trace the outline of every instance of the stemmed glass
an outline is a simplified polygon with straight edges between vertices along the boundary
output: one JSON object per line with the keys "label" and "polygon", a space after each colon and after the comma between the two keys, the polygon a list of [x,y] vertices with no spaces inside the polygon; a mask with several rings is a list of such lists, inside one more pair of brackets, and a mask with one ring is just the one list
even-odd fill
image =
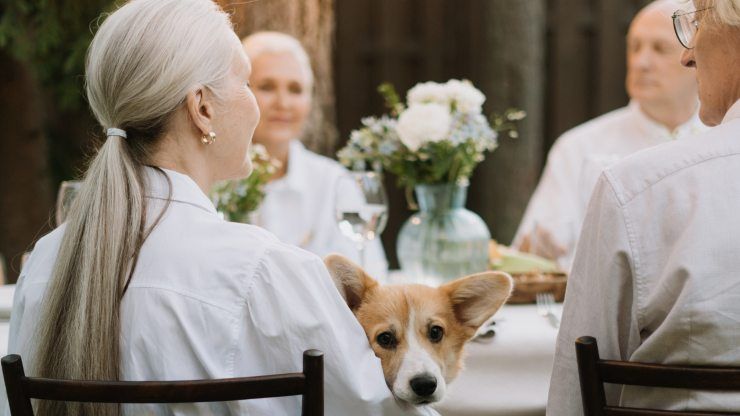
{"label": "stemmed glass", "polygon": [[63,181],[60,186],[57,197],[55,217],[56,225],[59,226],[64,222],[74,199],[81,186],[81,181]]}
{"label": "stemmed glass", "polygon": [[359,251],[361,265],[364,270],[367,266],[366,261],[366,246],[368,242],[372,241],[380,235],[386,226],[388,206],[387,199],[381,176],[377,173],[372,171],[364,171],[362,172],[349,172],[337,180],[335,192],[335,209],[336,219],[340,232],[354,243]]}

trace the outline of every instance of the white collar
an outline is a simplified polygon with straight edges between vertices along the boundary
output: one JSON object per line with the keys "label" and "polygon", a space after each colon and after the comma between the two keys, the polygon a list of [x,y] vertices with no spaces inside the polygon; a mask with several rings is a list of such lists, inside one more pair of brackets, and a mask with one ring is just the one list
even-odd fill
{"label": "white collar", "polygon": [[721,124],[723,124],[728,122],[734,119],[736,119],[740,118],[740,99],[739,99],[729,108],[724,117]]}
{"label": "white collar", "polygon": [[202,209],[210,213],[216,214],[217,212],[213,202],[206,196],[193,179],[187,175],[168,169],[160,168],[167,175],[166,179],[157,169],[150,167],[145,167],[146,187],[145,195],[149,198],[167,200],[189,204]]}
{"label": "white collar", "polygon": [[635,115],[638,121],[639,127],[645,131],[649,135],[655,137],[663,137],[667,139],[679,139],[692,136],[699,132],[704,126],[700,120],[698,114],[698,105],[696,110],[689,120],[680,125],[672,131],[668,129],[665,125],[659,123],[646,115],[639,104],[636,100],[630,100],[629,108]]}
{"label": "white collar", "polygon": [[306,157],[308,152],[300,140],[296,139],[290,141],[287,163],[287,169],[285,175],[281,178],[274,181],[267,186],[288,189],[298,191],[306,189],[307,172],[304,166],[306,162]]}

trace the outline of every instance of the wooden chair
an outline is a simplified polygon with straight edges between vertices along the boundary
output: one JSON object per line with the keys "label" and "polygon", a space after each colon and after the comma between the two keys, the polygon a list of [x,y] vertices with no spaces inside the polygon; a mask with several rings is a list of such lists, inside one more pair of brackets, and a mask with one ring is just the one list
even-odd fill
{"label": "wooden chair", "polygon": [[308,350],[303,353],[303,372],[240,378],[182,381],[77,381],[26,377],[20,355],[9,355],[2,358],[1,363],[12,416],[34,416],[30,399],[82,402],[107,403],[178,403],[215,402],[302,395],[302,416],[323,416],[323,352],[316,350]]}
{"label": "wooden chair", "polygon": [[664,365],[605,360],[600,359],[596,338],[585,336],[576,339],[576,352],[584,412],[584,416],[611,416],[615,415],[654,416],[665,416],[669,415],[682,416],[740,415],[740,409],[734,412],[670,411],[650,409],[642,409],[612,406],[607,405],[604,388],[604,383],[628,385],[714,391],[740,391],[740,368],[727,367],[685,366]]}

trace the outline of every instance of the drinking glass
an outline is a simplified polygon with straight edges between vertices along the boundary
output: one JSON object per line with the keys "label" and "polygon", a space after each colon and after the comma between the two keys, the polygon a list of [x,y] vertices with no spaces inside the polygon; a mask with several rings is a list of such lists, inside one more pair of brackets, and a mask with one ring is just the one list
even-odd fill
{"label": "drinking glass", "polygon": [[60,226],[66,219],[75,197],[81,186],[81,181],[63,181],[60,186],[57,196],[55,218],[57,226]]}
{"label": "drinking glass", "polygon": [[372,241],[380,235],[386,226],[388,206],[387,199],[381,176],[377,172],[368,171],[364,172],[349,172],[337,181],[335,192],[335,209],[336,219],[340,232],[354,243],[359,251],[361,265],[364,270],[367,266],[366,259],[366,247],[368,242]]}

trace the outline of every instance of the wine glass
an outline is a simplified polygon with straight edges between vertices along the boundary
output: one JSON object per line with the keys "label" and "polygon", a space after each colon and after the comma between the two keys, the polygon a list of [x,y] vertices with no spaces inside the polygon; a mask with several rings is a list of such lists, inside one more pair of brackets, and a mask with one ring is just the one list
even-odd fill
{"label": "wine glass", "polygon": [[81,186],[81,181],[63,181],[60,185],[57,197],[55,218],[57,226],[60,226],[65,220],[74,199]]}
{"label": "wine glass", "polygon": [[382,179],[378,173],[370,171],[362,172],[349,172],[338,179],[335,191],[335,210],[337,223],[341,233],[355,244],[359,252],[362,269],[366,269],[366,244],[380,235],[386,226],[388,206],[386,193],[382,183]]}

